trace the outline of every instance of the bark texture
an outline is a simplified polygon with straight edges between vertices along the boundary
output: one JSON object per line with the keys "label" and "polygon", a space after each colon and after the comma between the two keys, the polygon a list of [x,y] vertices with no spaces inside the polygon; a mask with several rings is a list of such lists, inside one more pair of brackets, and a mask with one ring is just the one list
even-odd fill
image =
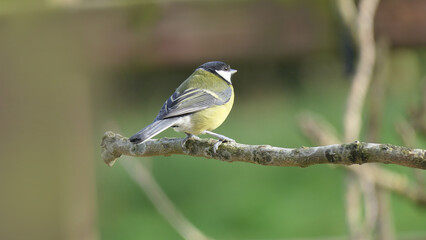
{"label": "bark texture", "polygon": [[237,143],[223,143],[219,148],[216,154],[213,151],[213,146],[217,140],[211,139],[188,139],[182,147],[183,138],[166,138],[149,140],[142,144],[136,145],[130,142],[127,138],[115,133],[109,131],[104,134],[101,145],[102,150],[101,155],[105,162],[110,166],[115,163],[116,159],[123,155],[142,157],[157,156],[168,156],[176,154],[216,159],[229,162],[238,161],[270,166],[289,166],[306,167],[317,164],[331,164],[348,165],[370,163],[377,163],[394,164],[413,168],[426,169],[426,150],[420,149],[415,149],[387,144],[366,143],[357,141],[345,144],[337,144],[325,146],[292,148],[283,148],[266,145],[249,145]]}

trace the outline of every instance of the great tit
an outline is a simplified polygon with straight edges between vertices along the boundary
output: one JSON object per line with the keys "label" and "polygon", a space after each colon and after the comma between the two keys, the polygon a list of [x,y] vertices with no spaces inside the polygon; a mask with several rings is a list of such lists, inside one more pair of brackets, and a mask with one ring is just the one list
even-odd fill
{"label": "great tit", "polygon": [[137,144],[145,142],[158,134],[171,127],[178,132],[184,132],[187,136],[182,143],[183,146],[188,138],[195,138],[195,135],[204,134],[208,134],[216,137],[220,140],[213,147],[214,153],[222,142],[233,142],[234,140],[225,136],[211,132],[222,124],[230,112],[234,101],[234,91],[231,80],[231,76],[238,71],[233,69],[227,64],[220,61],[212,61],[204,64],[198,67],[176,90],[169,99],[165,102],[157,116],[153,122],[132,136],[129,140],[133,143]]}

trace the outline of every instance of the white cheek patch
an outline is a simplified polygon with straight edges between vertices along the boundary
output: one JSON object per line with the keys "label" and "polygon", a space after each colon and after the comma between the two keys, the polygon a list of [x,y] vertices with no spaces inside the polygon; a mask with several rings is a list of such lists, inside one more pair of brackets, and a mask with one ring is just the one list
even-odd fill
{"label": "white cheek patch", "polygon": [[216,70],[216,72],[228,82],[231,83],[231,77],[232,73],[230,71]]}

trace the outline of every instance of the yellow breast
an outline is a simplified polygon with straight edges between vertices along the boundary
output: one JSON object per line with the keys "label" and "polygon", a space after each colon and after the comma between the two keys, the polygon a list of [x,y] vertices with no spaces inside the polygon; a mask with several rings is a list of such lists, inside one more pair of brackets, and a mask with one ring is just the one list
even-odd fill
{"label": "yellow breast", "polygon": [[[187,132],[195,135],[201,134],[205,130],[211,131],[215,129],[221,125],[225,120],[229,114],[232,108],[234,100],[234,95],[233,93],[229,101],[223,105],[217,106],[212,107],[198,112],[193,114],[191,118],[192,126],[191,132]],[[232,91],[234,91],[231,85]]]}

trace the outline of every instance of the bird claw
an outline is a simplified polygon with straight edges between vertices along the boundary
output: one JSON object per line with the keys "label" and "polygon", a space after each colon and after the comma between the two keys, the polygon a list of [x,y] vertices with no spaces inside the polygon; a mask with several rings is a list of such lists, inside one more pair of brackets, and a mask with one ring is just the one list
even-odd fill
{"label": "bird claw", "polygon": [[228,137],[223,136],[222,139],[219,139],[223,142],[230,142],[234,143],[237,142],[233,139]]}
{"label": "bird claw", "polygon": [[223,143],[221,142],[223,141],[219,140],[213,145],[213,150],[214,154],[216,154],[219,146]]}
{"label": "bird claw", "polygon": [[224,137],[220,139],[213,145],[213,151],[216,155],[219,146],[223,143],[226,142],[236,142],[235,140],[227,137]]}

